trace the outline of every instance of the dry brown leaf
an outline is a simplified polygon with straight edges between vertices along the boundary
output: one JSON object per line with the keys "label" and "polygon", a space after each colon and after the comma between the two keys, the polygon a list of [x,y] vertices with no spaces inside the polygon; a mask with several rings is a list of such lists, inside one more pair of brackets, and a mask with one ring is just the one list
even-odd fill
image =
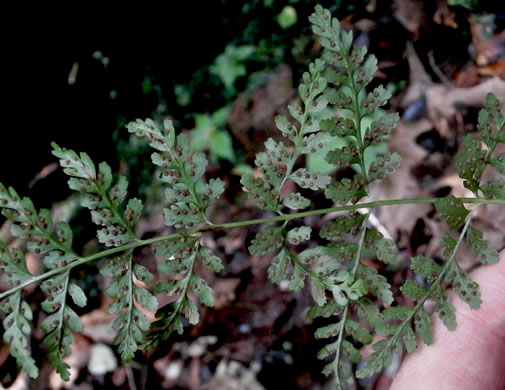
{"label": "dry brown leaf", "polygon": [[433,85],[433,81],[426,71],[414,48],[412,42],[407,42],[405,55],[406,55],[409,66],[409,85],[402,99],[401,106],[406,107],[424,96],[427,88]]}
{"label": "dry brown leaf", "polygon": [[424,9],[424,2],[419,0],[394,0],[394,15],[397,20],[410,32],[416,35],[418,34],[420,26],[425,23],[426,15]]}
{"label": "dry brown leaf", "polygon": [[276,71],[272,74],[263,87],[257,89],[251,94],[244,93],[240,94],[233,104],[231,112],[228,121],[231,131],[243,146],[249,156],[254,156],[257,151],[258,145],[260,145],[269,137],[278,137],[278,132],[275,128],[274,118],[277,113],[286,106],[290,99],[294,98],[296,91],[292,85],[292,70],[287,64],[281,64]]}
{"label": "dry brown leaf", "polygon": [[215,293],[215,309],[217,310],[227,306],[236,299],[235,291],[240,283],[240,278],[227,278],[225,279],[219,279],[213,284],[213,288]]}
{"label": "dry brown leaf", "polygon": [[470,28],[472,36],[472,40],[474,45],[474,51],[473,56],[476,63],[481,66],[487,65],[496,62],[501,57],[505,56],[505,31],[495,35],[489,36],[488,29],[489,31],[489,23],[487,20],[477,19],[477,21],[470,20]]}
{"label": "dry brown leaf", "polygon": [[431,120],[441,135],[448,138],[452,136],[449,130],[449,120],[456,116],[458,112],[457,105],[474,106],[482,106],[488,93],[494,93],[499,100],[505,101],[505,81],[497,77],[486,80],[476,86],[468,88],[456,88],[446,85],[442,85],[438,84],[431,87],[426,90],[426,98],[428,115]]}
{"label": "dry brown leaf", "polygon": [[438,0],[437,3],[437,9],[433,17],[433,19],[436,23],[450,27],[455,29],[459,27],[456,21],[456,15],[454,11],[450,9],[448,5],[447,0]]}

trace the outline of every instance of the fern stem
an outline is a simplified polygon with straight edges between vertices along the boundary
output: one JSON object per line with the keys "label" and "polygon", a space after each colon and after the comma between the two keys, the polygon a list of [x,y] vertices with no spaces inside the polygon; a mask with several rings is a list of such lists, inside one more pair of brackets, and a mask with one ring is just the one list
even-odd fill
{"label": "fern stem", "polygon": [[63,302],[60,309],[59,308],[60,314],[58,329],[53,330],[58,332],[59,337],[58,338],[58,351],[59,353],[63,353],[61,346],[62,341],[62,329],[64,325],[64,316],[66,304],[66,302],[68,295],[68,289],[69,281],[70,269],[66,271],[65,279],[64,280],[63,291],[62,293],[64,297]]}
{"label": "fern stem", "polygon": [[126,327],[128,330],[128,334],[131,334],[130,329],[132,320],[133,312],[134,301],[133,294],[134,294],[133,289],[133,250],[130,250],[128,254],[129,259],[128,260],[128,296],[129,294],[128,301],[128,313],[129,313],[127,322]]}
{"label": "fern stem", "polygon": [[354,76],[354,68],[349,59],[349,55],[344,48],[340,41],[338,41],[339,47],[341,53],[346,53],[344,56],[346,65],[346,69],[349,79],[351,83],[351,91],[353,95],[353,101],[355,118],[356,134],[356,139],[358,144],[360,165],[362,172],[362,174],[365,179],[366,186],[368,186],[368,174],[366,170],[365,157],[364,155],[365,147],[363,143],[363,136],[362,132],[361,123],[363,116],[361,112],[359,100],[359,94],[360,90],[357,86],[353,76]]}
{"label": "fern stem", "polygon": [[341,345],[344,337],[345,329],[345,324],[347,320],[349,309],[349,304],[347,304],[344,309],[341,320],[341,324],[337,341],[336,355],[334,360],[335,368],[334,368],[336,388],[338,390],[342,389],[342,386],[339,373],[339,367],[341,355]]}
{"label": "fern stem", "polygon": [[[77,260],[64,266],[47,272],[29,279],[15,287],[0,294],[0,300],[18,291],[31,284],[39,282],[83,264],[102,258],[139,247],[145,246],[170,239],[193,234],[218,228],[225,229],[275,222],[281,222],[311,216],[331,213],[333,212],[346,211],[387,206],[411,204],[434,204],[439,198],[416,198],[414,199],[405,199],[385,200],[320,209],[297,213],[280,215],[273,217],[256,219],[219,224],[198,226],[185,232],[166,235],[144,240],[140,240],[118,247],[99,252],[86,257],[77,257]],[[462,198],[457,198],[466,204],[493,204],[505,206],[505,199]]]}
{"label": "fern stem", "polygon": [[[350,301],[348,300],[341,318],[341,324],[337,341],[336,356],[334,360],[335,368],[334,370],[335,374],[335,378],[337,389],[341,389],[342,385],[340,379],[339,371],[339,367],[341,355],[341,345],[344,337],[345,331],[345,327],[348,316],[350,304]],[[362,223],[361,229],[361,233],[356,254],[356,256],[353,267],[351,271],[352,278],[355,277],[360,263],[362,251],[366,234],[368,220],[371,213],[371,209],[367,214]]]}

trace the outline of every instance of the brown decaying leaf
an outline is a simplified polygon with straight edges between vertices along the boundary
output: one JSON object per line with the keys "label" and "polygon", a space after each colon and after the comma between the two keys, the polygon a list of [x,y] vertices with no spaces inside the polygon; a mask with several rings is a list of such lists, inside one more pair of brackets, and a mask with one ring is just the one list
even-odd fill
{"label": "brown decaying leaf", "polygon": [[453,136],[450,131],[449,120],[456,116],[458,111],[457,106],[461,105],[468,106],[482,106],[488,93],[494,93],[499,100],[505,103],[505,81],[497,77],[493,77],[471,88],[457,88],[445,85],[434,85],[426,90],[426,99],[428,115],[431,120],[441,135],[448,138]]}
{"label": "brown decaying leaf", "polygon": [[425,23],[426,17],[423,1],[417,0],[394,0],[394,15],[397,20],[410,32],[416,35],[418,34],[420,26]]}
{"label": "brown decaying leaf", "polygon": [[239,141],[250,156],[254,156],[258,150],[258,146],[268,138],[272,136],[277,137],[279,132],[275,128],[274,117],[280,110],[285,108],[288,102],[295,96],[296,92],[292,85],[292,70],[287,64],[281,64],[273,74],[268,79],[263,87],[257,89],[250,94],[244,92],[240,94],[233,104],[228,123],[233,134]]}

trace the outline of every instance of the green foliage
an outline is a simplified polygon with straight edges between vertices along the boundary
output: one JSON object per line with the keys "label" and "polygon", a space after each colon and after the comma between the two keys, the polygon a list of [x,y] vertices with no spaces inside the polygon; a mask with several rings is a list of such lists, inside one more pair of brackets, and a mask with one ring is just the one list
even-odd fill
{"label": "green foliage", "polygon": [[227,160],[232,162],[236,160],[232,140],[230,134],[225,128],[226,122],[230,111],[230,107],[223,107],[215,112],[211,115],[201,114],[195,114],[195,127],[191,132],[191,147],[193,151],[204,151],[208,149],[211,159],[214,161],[221,159]]}
{"label": "green foliage", "polygon": [[[30,307],[22,297],[21,292],[19,291],[0,301],[0,311],[6,313],[3,323],[5,331],[3,338],[4,342],[9,345],[9,352],[17,361],[20,366],[33,378],[38,377],[38,369],[35,361],[31,358],[29,348],[29,338],[31,331],[30,321],[32,320],[32,311]],[[15,248],[12,255],[4,243],[0,241],[0,278],[2,282],[14,285],[18,285],[22,282],[30,279],[32,276],[27,269],[25,257],[21,251]]]}
{"label": "green foliage", "polygon": [[[205,141],[210,140],[210,158],[234,160],[235,154],[222,128],[227,111],[197,116],[192,145],[184,132],[177,135],[171,121],[166,120],[160,125],[149,119],[128,123],[127,130],[146,140],[155,151],[151,157],[165,191],[164,221],[173,234],[142,240],[135,235],[135,225],[142,216],[143,204],[139,199],[129,199],[127,178],[113,175],[107,162],[96,165],[86,153],[77,153],[53,144],[53,153],[69,178],[69,187],[80,193],[80,205],[91,210],[91,220],[101,228],[97,231],[98,243],[108,248],[85,258],[72,250],[73,232],[65,221],[54,221],[49,210],[36,210],[31,200],[0,184],[0,208],[11,223],[11,232],[19,248],[0,242],[0,279],[11,287],[0,295],[0,309],[4,314],[4,341],[9,344],[9,352],[32,378],[38,375],[37,363],[30,355],[29,341],[34,303],[29,295],[25,298],[23,288],[38,281],[46,297],[42,304],[41,327],[45,335],[43,343],[51,363],[64,380],[70,380],[69,365],[62,359],[70,352],[74,332],[82,331],[76,308],[87,305],[86,293],[70,272],[79,265],[106,257],[101,274],[110,280],[104,293],[112,300],[108,311],[117,315],[113,327],[118,352],[125,363],[133,361],[141,349],[151,351],[175,333],[182,334],[185,324],[198,324],[200,317],[198,305],[215,306],[214,291],[200,273],[201,268],[218,274],[226,265],[201,242],[203,231],[269,223],[255,232],[248,251],[255,256],[269,256],[268,278],[296,293],[307,287],[315,303],[307,313],[308,319],[324,318],[314,337],[329,340],[316,357],[327,361],[322,373],[334,376],[335,388],[345,388],[355,363],[362,366],[355,374],[358,379],[373,375],[392,363],[393,356],[416,350],[418,339],[427,344],[434,342],[427,302],[432,300],[434,311],[450,331],[456,328],[456,313],[446,291],[449,287],[472,309],[478,309],[481,303],[479,287],[455,260],[463,244],[484,265],[498,262],[498,253],[471,224],[474,211],[467,204],[505,204],[505,180],[496,176],[482,181],[483,171],[489,167],[504,174],[504,153],[494,154],[497,144],[505,142],[505,121],[501,104],[490,94],[479,116],[478,134],[466,136],[455,164],[459,175],[476,199],[449,197],[429,201],[434,204],[439,215],[453,231],[442,234],[443,261],[438,262],[421,254],[412,258],[409,265],[417,278],[405,281],[399,290],[412,303],[404,307],[395,303],[390,281],[379,270],[399,267],[395,242],[368,225],[373,206],[406,203],[403,199],[356,204],[371,195],[369,183],[388,179],[400,165],[400,155],[377,148],[390,138],[400,116],[381,110],[392,94],[382,86],[366,91],[377,69],[377,60],[362,46],[354,48],[352,32],[345,31],[329,12],[318,5],[310,20],[324,50],[303,75],[298,91],[299,103],[288,106],[286,114],[274,118],[283,140],[268,139],[255,159],[256,171],[243,174],[240,182],[251,200],[260,208],[276,216],[255,220],[216,224],[209,219],[209,208],[226,189],[222,180],[206,177]],[[243,63],[252,53],[250,46],[230,47],[216,61],[213,70],[231,91],[236,79],[247,72]],[[135,262],[134,249],[153,244],[155,255],[162,258],[153,292],[169,296],[166,305],[159,307],[158,300],[148,287],[156,278],[146,267]],[[293,219],[337,212],[319,231],[303,224],[287,225]],[[320,191],[338,206],[293,213],[311,207],[310,191]],[[46,269],[39,276],[29,273],[22,248],[40,257]],[[332,168],[321,171],[300,163],[319,153]],[[372,342],[376,333],[384,337],[372,346],[373,352],[362,365],[361,347]],[[294,22],[289,9],[283,11],[278,20],[285,29]],[[334,182],[328,172],[348,168],[345,178]],[[146,311],[155,312],[156,320],[150,325]],[[316,232],[322,238],[317,246],[310,242]],[[218,153],[215,143],[228,145]]]}
{"label": "green foliage", "polygon": [[217,57],[214,63],[210,68],[210,72],[219,78],[230,92],[234,92],[234,85],[237,78],[246,75],[246,67],[243,62],[245,62],[254,52],[254,47],[246,45],[240,46],[228,45],[223,53]]}
{"label": "green foliage", "polygon": [[143,312],[135,306],[135,302],[139,306],[152,311],[156,310],[158,305],[157,301],[152,294],[148,291],[135,285],[134,281],[134,277],[142,282],[149,285],[153,280],[153,276],[147,269],[140,265],[132,263],[132,251],[128,251],[119,256],[112,259],[100,270],[102,275],[110,277],[114,280],[107,288],[105,294],[114,300],[109,307],[108,311],[114,314],[120,314],[113,323],[113,328],[117,333],[114,342],[118,346],[118,350],[124,363],[128,363],[132,361],[139,344],[143,342],[145,338],[145,333],[149,328],[149,321]]}

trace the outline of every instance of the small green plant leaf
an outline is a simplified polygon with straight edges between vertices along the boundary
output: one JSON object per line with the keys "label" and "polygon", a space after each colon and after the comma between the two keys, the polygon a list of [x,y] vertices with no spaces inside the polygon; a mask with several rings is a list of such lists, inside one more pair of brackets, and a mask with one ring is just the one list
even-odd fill
{"label": "small green plant leaf", "polygon": [[456,159],[456,164],[459,176],[465,180],[464,183],[465,187],[474,192],[478,191],[480,179],[485,168],[485,160],[487,155],[487,151],[482,149],[482,145],[480,140],[472,135],[469,134],[465,136],[463,144],[463,149]]}
{"label": "small green plant leaf", "polygon": [[469,227],[466,236],[466,240],[471,250],[473,256],[479,260],[483,264],[494,264],[498,263],[499,259],[498,252],[492,248],[490,246],[488,241],[483,239],[483,234],[479,230]]}
{"label": "small green plant leaf", "polygon": [[435,301],[435,311],[438,313],[439,317],[443,322],[447,329],[451,330],[455,330],[457,325],[455,313],[455,309],[449,300],[446,294],[439,285],[438,285],[435,291],[434,299]]}
{"label": "small green plant leaf", "polygon": [[370,126],[366,131],[364,138],[364,143],[366,147],[374,143],[378,143],[387,141],[390,137],[393,129],[396,127],[399,120],[399,116],[397,112],[393,114],[388,114],[380,117],[372,122]]}
{"label": "small green plant leaf", "polygon": [[317,173],[310,172],[304,168],[300,168],[294,172],[288,177],[292,180],[302,188],[308,188],[312,190],[324,189],[330,184],[331,180],[330,176]]}
{"label": "small green plant leaf", "polygon": [[452,289],[457,293],[461,300],[467,303],[471,309],[476,310],[479,308],[482,302],[479,286],[476,282],[471,279],[467,272],[462,269],[456,262],[452,262],[447,274],[446,279],[447,282],[451,282]]}
{"label": "small green plant leaf", "polygon": [[284,242],[284,228],[280,227],[270,227],[261,232],[257,233],[256,237],[252,241],[249,247],[249,252],[253,255],[259,255],[261,256],[269,253],[280,247]]}
{"label": "small green plant leaf", "polygon": [[381,85],[373,90],[373,91],[368,94],[366,98],[361,104],[364,110],[363,114],[371,114],[377,110],[380,107],[386,104],[391,97],[391,92]]}
{"label": "small green plant leaf", "polygon": [[505,199],[505,180],[501,178],[496,178],[492,177],[481,185],[481,189],[487,199]]}
{"label": "small green plant leaf", "polygon": [[495,156],[494,156],[489,159],[489,164],[495,168],[499,173],[504,174],[505,174],[505,153],[501,153]]}
{"label": "small green plant leaf", "polygon": [[68,292],[72,298],[73,301],[77,306],[82,307],[86,306],[87,302],[87,300],[86,296],[83,291],[77,284],[73,283],[69,283],[69,287]]}
{"label": "small green plant leaf", "polygon": [[490,150],[493,150],[497,142],[505,142],[505,132],[503,131],[505,127],[505,121],[502,107],[500,102],[493,93],[489,93],[486,97],[484,108],[479,113],[478,124],[477,128],[480,134],[482,139]]}
{"label": "small green plant leaf", "polygon": [[270,281],[274,283],[278,283],[289,278],[292,270],[292,264],[291,259],[287,250],[283,248],[272,260],[272,262],[268,269],[268,276]]}
{"label": "small green plant leaf", "polygon": [[287,241],[293,245],[297,245],[305,241],[310,240],[310,235],[312,230],[310,227],[302,226],[303,227],[298,227],[293,229],[288,232],[287,237]]}
{"label": "small green plant leaf", "polygon": [[358,274],[359,278],[363,280],[366,287],[386,305],[390,305],[394,301],[393,295],[391,291],[391,285],[387,281],[387,280],[384,276],[380,275],[376,269],[368,266],[359,265],[358,270]]}
{"label": "small green plant leaf", "polygon": [[378,156],[376,160],[371,163],[369,170],[368,177],[370,181],[377,180],[383,180],[387,176],[391,175],[400,167],[401,158],[398,153],[395,152],[385,156]]}
{"label": "small green plant leaf", "polygon": [[312,278],[311,281],[311,294],[314,300],[318,306],[323,306],[327,302],[326,291],[326,287],[320,280],[316,278]]}
{"label": "small green plant leaf", "polygon": [[316,134],[311,134],[303,138],[301,143],[301,147],[298,151],[302,154],[308,154],[315,153],[319,150],[323,149],[327,143],[331,141],[331,136],[324,132],[319,132]]}
{"label": "small green plant leaf", "polygon": [[208,285],[206,281],[198,276],[193,274],[190,280],[190,288],[198,298],[202,304],[209,307],[213,307],[215,303],[214,293],[212,289]]}
{"label": "small green plant leaf", "polygon": [[304,287],[305,283],[305,279],[306,273],[304,269],[299,265],[295,262],[295,267],[288,284],[288,289],[291,291],[299,291]]}
{"label": "small green plant leaf", "polygon": [[198,255],[199,253],[199,258],[202,263],[206,268],[215,273],[221,272],[224,268],[223,264],[221,259],[208,249],[201,246],[200,245]]}
{"label": "small green plant leaf", "polygon": [[320,236],[330,241],[339,241],[344,237],[349,234],[353,235],[357,234],[365,216],[365,215],[358,213],[354,213],[349,216],[337,216],[334,220],[330,221],[322,228],[320,232]]}
{"label": "small green plant leaf", "polygon": [[396,261],[398,250],[394,242],[390,239],[384,238],[382,234],[376,231],[372,230],[367,230],[365,237],[365,244],[367,248],[374,249],[376,253],[377,259],[381,261],[386,264],[391,264],[396,263]]}
{"label": "small green plant leaf", "polygon": [[310,319],[314,319],[320,317],[328,318],[332,316],[339,316],[342,312],[342,307],[338,305],[336,301],[332,300],[328,300],[323,306],[312,306],[310,310],[307,313],[307,317]]}
{"label": "small green plant leaf", "polygon": [[192,203],[177,202],[171,205],[167,208],[163,209],[165,222],[169,226],[173,226],[177,228],[183,228],[189,229],[198,224],[205,222],[204,216],[201,214],[199,209],[197,205]]}
{"label": "small green plant leaf", "polygon": [[38,371],[35,360],[31,357],[29,349],[29,339],[31,328],[29,321],[32,321],[32,312],[30,306],[22,299],[21,292],[19,291],[0,301],[0,311],[6,313],[3,323],[5,331],[3,335],[3,340],[9,347],[9,352],[16,360],[19,365],[33,378],[38,377]]}
{"label": "small green plant leaf", "polygon": [[304,209],[310,206],[310,200],[307,199],[302,196],[298,193],[290,193],[285,197],[283,198],[282,203],[287,207],[290,209],[295,210]]}
{"label": "small green plant leaf", "polygon": [[416,332],[418,333],[425,344],[429,345],[433,343],[433,336],[431,320],[422,307],[418,309],[414,317],[414,321]]}
{"label": "small green plant leaf", "polygon": [[427,279],[428,282],[434,282],[439,275],[443,268],[440,265],[436,264],[434,260],[430,258],[422,256],[417,256],[412,258],[411,259],[411,267],[414,272],[422,277]]}
{"label": "small green plant leaf", "polygon": [[273,211],[278,209],[279,199],[279,195],[275,189],[266,181],[262,178],[258,177],[254,177],[254,175],[250,174],[244,174],[241,179],[241,183],[243,186],[243,190],[248,193],[249,197],[253,200],[257,201],[257,206],[264,210],[269,210]]}
{"label": "small green plant leaf", "polygon": [[345,205],[349,202],[353,203],[357,203],[361,198],[367,195],[365,188],[365,180],[361,176],[357,175],[352,179],[344,179],[340,182],[336,182],[325,190],[325,194],[326,198],[330,199],[337,203],[341,205]]}
{"label": "small green plant leaf", "polygon": [[423,299],[425,295],[426,295],[428,291],[424,288],[420,286],[417,282],[411,280],[407,280],[401,287],[400,289],[405,297],[413,301],[417,301]]}
{"label": "small green plant leaf", "polygon": [[360,326],[358,322],[348,319],[345,324],[345,328],[348,334],[349,334],[357,341],[364,344],[371,344],[373,339],[369,331]]}
{"label": "small green plant leaf", "polygon": [[463,223],[469,212],[464,206],[463,202],[459,199],[453,196],[449,196],[449,197],[437,199],[435,205],[437,210],[440,215],[441,219],[445,220],[451,229],[457,230]]}
{"label": "small green plant leaf", "polygon": [[359,163],[360,160],[359,155],[359,149],[355,146],[349,147],[345,146],[342,148],[329,151],[325,157],[325,160],[330,164],[334,165],[339,169],[343,169],[355,164]]}

